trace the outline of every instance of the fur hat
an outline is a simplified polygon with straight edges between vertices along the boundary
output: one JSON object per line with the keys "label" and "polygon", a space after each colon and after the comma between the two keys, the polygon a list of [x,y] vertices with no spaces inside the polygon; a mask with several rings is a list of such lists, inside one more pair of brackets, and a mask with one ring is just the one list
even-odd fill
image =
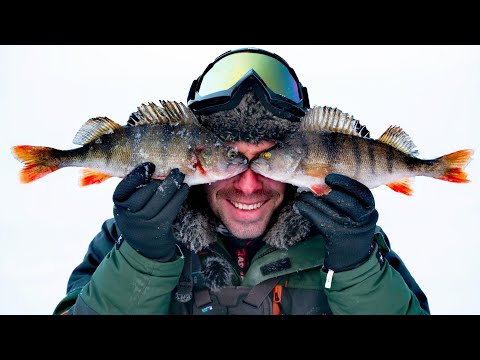
{"label": "fur hat", "polygon": [[246,92],[236,107],[229,110],[219,111],[215,113],[207,115],[195,115],[201,124],[212,131],[223,140],[227,142],[243,141],[257,143],[263,140],[270,140],[277,141],[282,140],[285,136],[294,132],[298,129],[299,123],[284,119],[275,115],[265,108],[253,92]]}

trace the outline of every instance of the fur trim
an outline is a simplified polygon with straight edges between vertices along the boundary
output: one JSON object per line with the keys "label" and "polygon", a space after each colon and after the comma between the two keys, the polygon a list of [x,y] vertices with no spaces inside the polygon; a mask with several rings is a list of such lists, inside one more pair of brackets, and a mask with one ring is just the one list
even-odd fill
{"label": "fur trim", "polygon": [[213,256],[206,259],[204,266],[202,270],[202,274],[205,280],[205,285],[212,290],[217,290],[222,288],[226,286],[232,286],[234,274],[233,273],[230,266],[226,260],[219,257]]}
{"label": "fur trim", "polygon": [[209,245],[217,240],[215,232],[214,233],[216,219],[211,212],[201,211],[200,209],[192,208],[192,201],[187,200],[180,211],[175,222],[174,221],[173,231],[174,235],[190,250],[197,252],[209,246]]}
{"label": "fur trim", "polygon": [[263,241],[275,248],[285,249],[294,244],[306,238],[310,231],[311,227],[311,223],[296,211],[293,208],[297,194],[295,194],[294,198],[281,208],[276,222],[264,237]]}
{"label": "fur trim", "polygon": [[[192,187],[190,191],[189,197],[180,211],[174,223],[173,230],[175,236],[190,250],[197,252],[208,247],[209,245],[218,240],[218,233],[217,228],[222,224],[213,214],[208,206],[201,189],[197,187]],[[276,220],[267,231],[263,239],[264,242],[276,248],[285,249],[294,244],[306,238],[310,232],[311,226],[310,222],[292,208],[298,195],[295,191],[295,187],[289,187],[289,191],[286,194],[285,204],[279,210]]]}
{"label": "fur trim", "polygon": [[208,115],[197,115],[199,122],[204,126],[212,131],[224,141],[229,142],[242,141],[258,143],[263,140],[270,140],[277,141],[282,140],[285,136],[294,132],[298,129],[299,123],[280,118],[274,115],[263,106],[254,93],[248,91],[241,101],[234,109],[221,111]]}

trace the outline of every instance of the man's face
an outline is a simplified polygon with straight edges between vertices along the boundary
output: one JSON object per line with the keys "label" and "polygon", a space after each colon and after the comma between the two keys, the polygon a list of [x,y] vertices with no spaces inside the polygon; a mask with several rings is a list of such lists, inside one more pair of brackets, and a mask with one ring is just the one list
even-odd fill
{"label": "man's face", "polygon": [[[284,198],[286,184],[266,178],[258,174],[254,173],[250,168],[242,173],[229,179],[218,181],[206,186],[207,197],[211,208],[216,216],[220,218],[223,223],[234,236],[241,239],[254,238],[262,235],[265,231],[274,211],[280,206]],[[237,147],[239,152],[243,153],[250,161],[263,151],[273,146],[274,142],[264,141],[258,144],[252,144],[244,142],[236,142],[229,145]]]}

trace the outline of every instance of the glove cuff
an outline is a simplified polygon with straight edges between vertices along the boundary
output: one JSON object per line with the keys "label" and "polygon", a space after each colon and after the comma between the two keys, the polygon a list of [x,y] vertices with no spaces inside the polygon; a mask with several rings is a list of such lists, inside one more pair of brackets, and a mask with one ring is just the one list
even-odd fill
{"label": "glove cuff", "polygon": [[160,247],[157,245],[155,241],[151,241],[150,243],[136,242],[129,241],[129,239],[125,239],[130,245],[134,249],[144,257],[164,263],[164,262],[168,262],[175,258],[176,252],[176,242],[172,234],[172,240],[162,242]]}
{"label": "glove cuff", "polygon": [[329,252],[326,256],[324,262],[324,268],[327,270],[333,270],[334,272],[338,272],[350,270],[359,266],[366,262],[370,257],[375,247],[375,244],[372,239],[371,246],[367,248],[365,252],[359,252],[359,248],[346,248],[341,251]]}

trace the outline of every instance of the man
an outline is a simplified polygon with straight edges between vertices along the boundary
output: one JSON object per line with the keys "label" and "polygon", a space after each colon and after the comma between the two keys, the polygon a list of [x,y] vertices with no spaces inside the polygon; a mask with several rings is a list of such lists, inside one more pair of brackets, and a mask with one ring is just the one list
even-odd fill
{"label": "man", "polygon": [[[427,299],[398,256],[390,248],[388,238],[377,224],[378,216],[371,191],[353,179],[337,174],[329,174],[325,181],[333,190],[325,196],[316,196],[308,192],[298,193],[294,186],[274,181],[255,173],[250,169],[232,178],[205,185],[189,187],[183,183],[184,175],[174,169],[164,181],[150,179],[156,164],[146,163],[140,165],[121,181],[113,194],[114,218],[104,222],[101,232],[92,240],[83,262],[73,270],[67,286],[67,295],[56,307],[54,314],[381,314],[430,314]],[[279,56],[260,49],[240,49],[220,55],[191,86],[187,103],[201,123],[244,154],[250,161],[296,130],[309,105],[307,89],[301,85],[293,69]],[[357,122],[359,132],[368,137],[368,131]]]}

